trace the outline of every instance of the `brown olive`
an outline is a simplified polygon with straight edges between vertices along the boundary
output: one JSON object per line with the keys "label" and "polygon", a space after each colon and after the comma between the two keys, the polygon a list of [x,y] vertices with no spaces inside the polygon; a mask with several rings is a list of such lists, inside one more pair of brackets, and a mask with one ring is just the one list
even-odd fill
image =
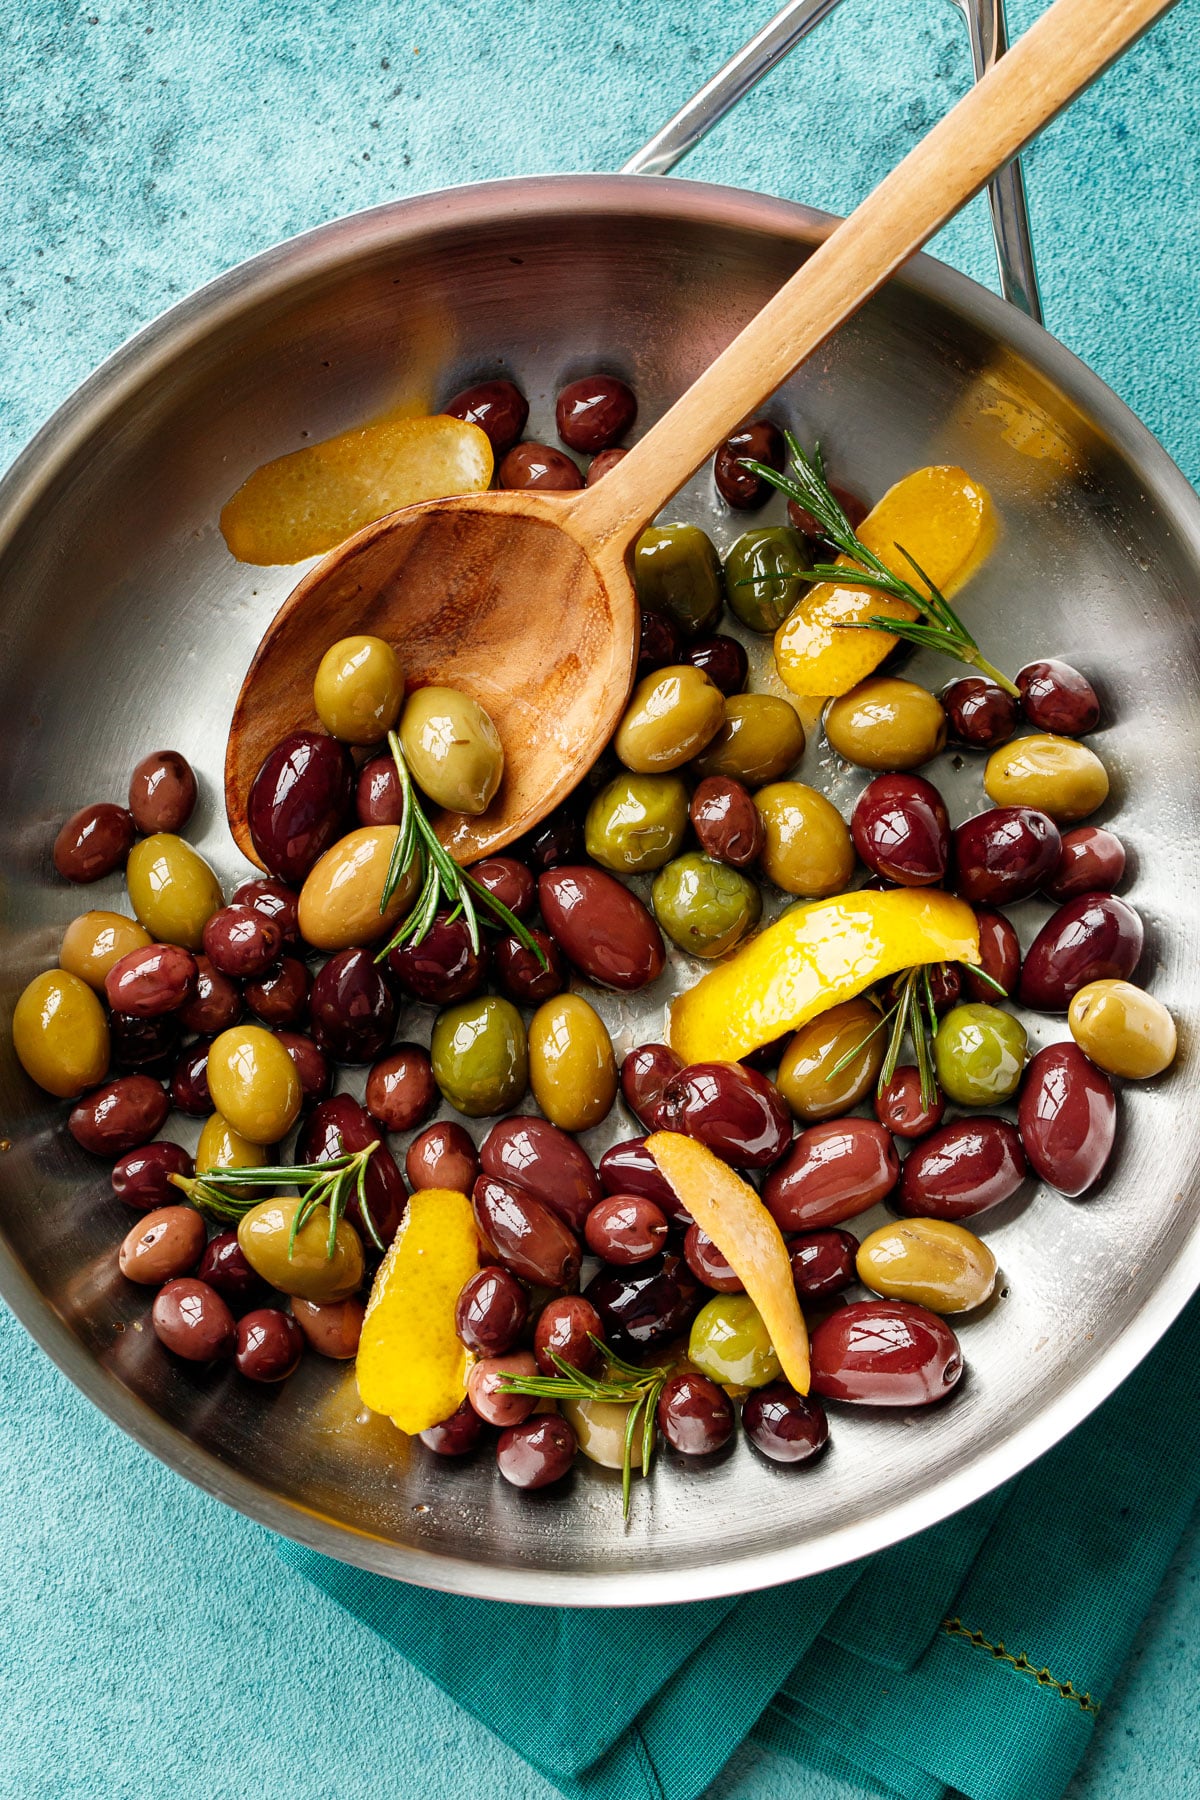
{"label": "brown olive", "polygon": [[514,1347],[526,1322],[529,1308],[528,1292],[518,1279],[507,1270],[497,1265],[489,1265],[468,1278],[457,1298],[455,1309],[455,1329],[460,1340],[466,1348],[479,1355],[503,1355]]}
{"label": "brown olive", "polygon": [[76,1104],[68,1118],[68,1129],[82,1148],[94,1154],[113,1158],[154,1138],[164,1122],[170,1107],[168,1095],[159,1082],[146,1075],[132,1074],[112,1080],[88,1094]]}
{"label": "brown olive", "polygon": [[516,1351],[503,1355],[482,1358],[473,1365],[468,1376],[467,1397],[472,1407],[487,1424],[504,1428],[529,1417],[537,1403],[534,1396],[505,1392],[502,1385],[508,1377],[533,1377],[538,1373],[534,1355],[528,1351]]}
{"label": "brown olive", "polygon": [[721,776],[738,780],[750,788],[759,788],[784,776],[803,755],[805,744],[804,728],[792,704],[776,696],[754,693],[733,695],[725,702],[724,721],[694,765],[700,777]]}
{"label": "brown olive", "polygon": [[785,892],[806,898],[822,898],[846,889],[856,864],[850,832],[840,813],[823,794],[801,782],[777,782],[760,789],[754,799],[764,827],[765,841],[760,863],[766,876]]}
{"label": "brown olive", "polygon": [[848,1112],[869,1094],[877,1081],[888,1044],[879,1009],[864,997],[833,1006],[800,1028],[787,1044],[775,1080],[795,1116],[806,1124]]}
{"label": "brown olive", "polygon": [[56,838],[53,849],[54,866],[61,877],[76,883],[88,883],[100,879],[125,863],[134,842],[135,832],[134,820],[126,808],[106,803],[100,803],[82,808],[63,824]]}
{"label": "brown olive", "polygon": [[567,491],[583,487],[583,480],[577,465],[564,452],[534,441],[527,441],[517,444],[505,454],[498,467],[498,485],[504,489],[517,490]]}
{"label": "brown olive", "polygon": [[170,1075],[169,1090],[172,1105],[184,1115],[204,1118],[214,1110],[207,1077],[208,1054],[213,1040],[206,1037],[193,1039],[178,1058]]}
{"label": "brown olive", "polygon": [[508,908],[518,919],[526,920],[536,907],[536,880],[531,869],[515,857],[504,855],[486,858],[474,864],[470,872],[475,881]]}
{"label": "brown olive", "polygon": [[177,833],[181,831],[191,817],[197,798],[197,779],[186,758],[174,750],[155,751],[141,760],[134,769],[129,788],[128,807],[138,830],[146,836],[160,832]]}
{"label": "brown olive", "polygon": [[418,1045],[404,1043],[392,1047],[387,1056],[373,1066],[368,1077],[365,1093],[366,1111],[388,1132],[405,1132],[420,1126],[437,1105],[438,1093],[428,1053]]}
{"label": "brown olive", "polygon": [[211,1362],[230,1355],[234,1349],[236,1330],[234,1318],[223,1298],[205,1282],[190,1278],[170,1280],[160,1291],[154,1302],[151,1317],[153,1329],[165,1347],[186,1361]]}
{"label": "brown olive", "polygon": [[536,1490],[562,1479],[571,1468],[578,1446],[572,1427],[565,1418],[552,1413],[528,1418],[503,1431],[496,1447],[497,1469],[506,1481],[521,1490]]}
{"label": "brown olive", "polygon": [[766,503],[774,490],[767,481],[743,465],[744,460],[753,460],[779,471],[786,466],[786,447],[781,429],[768,419],[756,419],[742,426],[723,442],[714,457],[713,472],[716,487],[727,504],[738,510],[754,510]]}
{"label": "brown olive", "polygon": [[668,1230],[668,1220],[660,1208],[652,1201],[637,1195],[613,1195],[602,1198],[588,1215],[584,1230],[589,1249],[603,1261],[620,1266],[632,1265],[649,1260],[664,1248]]}
{"label": "brown olive", "polygon": [[560,1372],[553,1357],[587,1373],[597,1372],[602,1355],[592,1338],[603,1340],[602,1321],[592,1304],[580,1295],[564,1295],[550,1300],[542,1309],[534,1330],[534,1353],[540,1372],[552,1376]]}
{"label": "brown olive", "polygon": [[592,486],[621,461],[629,453],[627,449],[619,446],[614,446],[599,452],[589,465],[585,481],[586,486]]}
{"label": "brown olive", "polygon": [[518,441],[528,416],[528,403],[518,388],[510,380],[499,378],[475,384],[456,395],[441,408],[442,413],[477,426],[489,439],[496,455],[501,455]]}
{"label": "brown olive", "polygon": [[238,1242],[235,1229],[217,1233],[205,1246],[196,1274],[199,1280],[206,1282],[218,1292],[236,1315],[264,1303],[268,1295],[267,1286],[246,1260]]}
{"label": "brown olive", "polygon": [[318,1302],[299,1297],[292,1298],[292,1313],[311,1348],[321,1355],[334,1360],[348,1360],[356,1355],[365,1313],[365,1304],[360,1298],[352,1296],[339,1301]]}
{"label": "brown olive", "polygon": [[439,1188],[469,1195],[479,1172],[479,1161],[473,1140],[461,1125],[450,1121],[440,1121],[420,1132],[410,1145],[405,1157],[405,1173],[411,1189]]}
{"label": "brown olive", "polygon": [[453,1414],[418,1434],[420,1442],[435,1455],[446,1457],[465,1456],[475,1449],[485,1429],[483,1421],[465,1398]]}
{"label": "brown olive", "polygon": [[871,677],[843,696],[830,702],[823,724],[830,746],[848,761],[862,767],[879,770],[908,770],[930,760],[946,743],[947,719],[940,701],[926,689],[914,683],[891,677]]}
{"label": "brown olive", "polygon": [[711,1455],[722,1448],[732,1435],[735,1427],[735,1417],[732,1402],[723,1389],[706,1377],[689,1371],[683,1371],[671,1377],[664,1385],[659,1398],[657,1417],[660,1430],[673,1449],[685,1456]]}
{"label": "brown olive", "polygon": [[556,427],[560,438],[569,448],[581,453],[591,455],[615,446],[633,425],[637,412],[637,401],[632,389],[616,376],[597,374],[572,381],[559,392],[556,403]]}
{"label": "brown olive", "polygon": [[284,943],[290,946],[299,946],[302,942],[298,917],[299,893],[277,877],[256,877],[242,882],[232,895],[231,904],[237,906],[249,906],[279,926]]}
{"label": "brown olive", "polygon": [[581,1253],[578,1240],[559,1216],[531,1193],[506,1180],[482,1174],[473,1185],[472,1198],[476,1221],[482,1236],[504,1266],[523,1280],[556,1289],[571,1287],[580,1273]]}
{"label": "brown olive", "polygon": [[742,869],[753,863],[761,853],[765,839],[762,821],[749,791],[741,782],[730,777],[709,776],[701,780],[692,794],[689,816],[701,848],[708,857]]}
{"label": "brown olive", "polygon": [[710,1237],[694,1224],[687,1228],[684,1240],[684,1258],[689,1268],[698,1281],[714,1291],[728,1293],[741,1293],[745,1291],[743,1282]]}
{"label": "brown olive", "polygon": [[111,967],[105,979],[105,994],[110,1006],[116,1011],[140,1018],[152,1018],[160,1014],[174,1011],[183,1005],[193,989],[197,974],[197,965],[191,953],[175,944],[158,944],[130,951]]}
{"label": "brown olive", "polygon": [[534,927],[526,929],[538,949],[528,948],[515,934],[505,933],[495,940],[492,952],[493,971],[496,984],[509,999],[520,1005],[535,1005],[564,991],[568,984],[566,964],[559,948],[545,931]]}
{"label": "brown olive", "polygon": [[59,966],[80,979],[97,992],[103,992],[106,975],[116,962],[133,950],[149,946],[153,940],[137,921],[118,913],[97,910],[78,915],[65,930],[59,956]]}
{"label": "brown olive", "polygon": [[180,1146],[170,1141],[157,1140],[124,1153],[113,1166],[110,1177],[113,1193],[127,1205],[143,1213],[177,1202],[179,1192],[170,1181],[170,1175],[177,1174],[190,1177],[194,1172],[193,1158]]}
{"label": "brown olive", "polygon": [[293,1062],[300,1080],[304,1105],[315,1105],[326,1097],[332,1084],[333,1070],[330,1060],[309,1035],[286,1030],[276,1031],[277,1039],[287,1051]]}
{"label": "brown olive", "polygon": [[189,1205],[168,1205],[147,1213],[131,1229],[121,1244],[118,1259],[121,1272],[127,1279],[143,1285],[158,1286],[169,1279],[187,1274],[196,1268],[205,1247],[207,1233],[203,1217]]}
{"label": "brown olive", "polygon": [[594,984],[631,993],[656,980],[664,968],[665,952],[660,931],[649,911],[631,890],[602,870],[586,865],[564,865],[548,870],[539,877],[538,892],[543,916],[552,935],[573,964]]}
{"label": "brown olive", "polygon": [[504,1179],[533,1194],[563,1218],[574,1231],[582,1229],[588,1213],[601,1197],[601,1182],[589,1158],[575,1139],[548,1121],[533,1115],[519,1115],[499,1121],[490,1131],[480,1147],[479,1161],[484,1173]]}
{"label": "brown olive", "polygon": [[839,1224],[865,1211],[889,1193],[901,1173],[893,1137],[876,1120],[848,1117],[820,1122],[800,1132],[784,1160],[769,1172],[763,1188],[763,1201],[784,1233]]}
{"label": "brown olive", "polygon": [[245,983],[244,998],[256,1017],[272,1028],[296,1027],[304,1021],[309,1008],[309,999],[312,986],[308,966],[297,956],[284,956],[260,976]]}
{"label": "brown olive", "polygon": [[923,1138],[940,1124],[945,1110],[945,1096],[935,1084],[932,1099],[927,1102],[922,1096],[922,1081],[917,1065],[907,1064],[896,1068],[891,1079],[876,1096],[874,1107],[877,1119],[896,1136],[911,1139]]}

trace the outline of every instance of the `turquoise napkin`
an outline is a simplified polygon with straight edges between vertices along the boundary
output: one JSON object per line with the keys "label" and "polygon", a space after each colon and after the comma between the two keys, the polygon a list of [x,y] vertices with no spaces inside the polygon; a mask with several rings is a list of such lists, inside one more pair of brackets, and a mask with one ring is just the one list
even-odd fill
{"label": "turquoise napkin", "polygon": [[[954,1788],[977,1800],[1058,1800],[1087,1746],[1093,1725],[1200,1494],[1200,1300],[1196,1300],[1146,1361],[1090,1420],[1020,1477],[946,1522],[871,1559],[763,1593],[691,1605],[614,1611],[520,1607],[453,1597],[388,1581],[283,1542],[282,1559],[355,1613],[572,1800],[695,1800],[750,1733],[795,1760],[911,1800],[937,1800]],[[525,1685],[496,1683],[496,1666],[534,1671]],[[461,1656],[463,1641],[492,1646],[473,1666]]]}

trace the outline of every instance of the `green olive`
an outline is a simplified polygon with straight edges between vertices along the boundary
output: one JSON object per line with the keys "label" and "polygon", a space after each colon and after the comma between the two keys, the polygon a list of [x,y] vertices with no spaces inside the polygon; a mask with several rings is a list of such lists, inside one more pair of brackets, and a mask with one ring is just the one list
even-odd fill
{"label": "green olive", "polygon": [[753,1302],[747,1295],[722,1293],[716,1295],[701,1308],[692,1324],[688,1348],[689,1361],[720,1385],[754,1388],[766,1385],[779,1375],[780,1365],[766,1327]]}
{"label": "green olive", "polygon": [[824,720],[825,735],[833,749],[847,761],[867,769],[892,771],[912,769],[933,758],[944,746],[947,733],[947,719],[941,703],[931,692],[915,683],[891,677],[871,677],[829,704]]}
{"label": "green olive", "polygon": [[156,833],[135,844],[125,865],[128,894],[138,920],[153,939],[197,951],[202,950],[204,924],[224,904],[221,886],[215,873],[189,843],[172,833]]}
{"label": "green olive", "polygon": [[207,1065],[208,1083],[214,1106],[234,1130],[252,1143],[264,1145],[280,1142],[297,1118],[302,1102],[302,1089],[294,1062],[276,1036],[260,1026],[238,1025],[219,1034],[210,1046]]}
{"label": "green olive", "polygon": [[[629,1406],[618,1403],[584,1399],[560,1401],[560,1410],[575,1434],[580,1452],[590,1460],[605,1468],[618,1469],[623,1468],[629,1419]],[[632,1440],[630,1464],[634,1471],[640,1470],[642,1463],[643,1431],[635,1429]]]}
{"label": "green olive", "polygon": [[810,567],[811,556],[804,536],[788,527],[765,527],[748,531],[734,543],[725,561],[725,584],[730,610],[751,630],[768,635],[775,631],[807,591],[809,584],[800,578],[800,572]]}
{"label": "green olive", "polygon": [[442,1010],[434,1024],[431,1043],[431,1058],[435,1080],[447,1103],[468,1117],[479,1117],[512,1110],[524,1095],[528,1080],[528,1054],[525,1028],[518,1009],[505,998],[489,997],[468,1000]]}
{"label": "green olive", "polygon": [[855,868],[855,855],[848,827],[830,800],[812,788],[800,782],[778,782],[759,790],[754,800],[763,824],[765,841],[760,863],[766,876],[782,891],[806,898],[822,898],[845,890]]}
{"label": "green olive", "polygon": [[1098,979],[1079,989],[1069,1004],[1068,1021],[1073,1039],[1091,1060],[1106,1071],[1126,1079],[1145,1079],[1158,1075],[1173,1062],[1177,1046],[1176,1028],[1170,1012],[1158,999],[1124,980]]}
{"label": "green olive", "polygon": [[805,731],[792,704],[777,696],[751,693],[732,696],[726,702],[724,723],[695,764],[698,776],[716,775],[735,778],[753,789],[787,774],[804,753]]}
{"label": "green olive", "polygon": [[399,730],[401,745],[414,781],[430,799],[451,811],[478,814],[484,812],[500,786],[504,762],[502,746],[494,723],[481,704],[458,690],[440,685],[418,689],[406,703]]}
{"label": "green olive", "polygon": [[329,952],[364,945],[385,934],[390,935],[411,905],[419,879],[415,856],[395,890],[386,910],[380,913],[380,902],[398,834],[398,826],[365,826],[345,834],[322,855],[306,877],[299,896],[299,929],[305,941],[315,949]]}
{"label": "green olive", "polygon": [[322,657],[314,682],[314,705],[322,724],[331,735],[351,744],[366,745],[378,743],[395,724],[404,695],[404,675],[392,646],[376,636],[357,635],[338,640]]}
{"label": "green olive", "polygon": [[195,1165],[198,1172],[215,1169],[235,1170],[264,1167],[268,1156],[264,1147],[245,1138],[231,1127],[219,1112],[215,1112],[206,1119],[201,1130],[196,1152]]}
{"label": "green olive", "polygon": [[1027,1052],[1027,1034],[1022,1024],[1013,1015],[986,1003],[956,1005],[942,1019],[933,1042],[937,1079],[949,1099],[960,1105],[980,1106],[1001,1103],[1014,1094],[1020,1082]]}
{"label": "green olive", "polygon": [[668,615],[688,638],[711,632],[721,616],[724,594],[720,562],[712,542],[700,528],[685,523],[649,528],[637,542],[635,553],[635,585],[641,607]]}
{"label": "green olive", "polygon": [[690,664],[667,666],[648,675],[636,686],[613,743],[617,756],[626,767],[637,773],[662,773],[672,771],[697,755],[717,735],[725,718],[726,701],[720,691],[706,675]]}
{"label": "green olive", "polygon": [[1108,797],[1109,781],[1103,763],[1089,748],[1075,740],[1050,734],[1035,734],[1016,739],[992,753],[985,768],[984,785],[989,796],[997,806],[1028,806],[1044,812],[1061,825],[1077,822],[1096,810]]}
{"label": "green olive", "polygon": [[132,950],[149,946],[153,940],[141,925],[120,913],[95,910],[80,915],[69,924],[62,940],[59,962],[60,967],[79,977],[95,990],[103,993],[106,974],[118,960]]}
{"label": "green olive", "polygon": [[718,957],[734,947],[757,923],[761,913],[761,893],[757,882],[732,867],[699,853],[689,853],[671,862],[658,873],[652,885],[652,908],[661,927],[681,950],[703,958]]}
{"label": "green olive", "polygon": [[343,1218],[337,1222],[333,1256],[328,1255],[330,1212],[326,1205],[316,1207],[289,1245],[292,1222],[303,1201],[296,1197],[264,1200],[244,1215],[236,1229],[240,1249],[255,1272],[280,1292],[320,1304],[346,1299],[361,1287],[364,1273],[363,1247],[357,1231]]}
{"label": "green olive", "polygon": [[60,1098],[70,1098],[100,1083],[107,1072],[109,1060],[109,1032],[103,1007],[90,986],[75,973],[54,968],[36,976],[18,997],[12,1020],[12,1044],[24,1071],[44,1090]]}
{"label": "green olive", "polygon": [[544,1002],[533,1015],[528,1034],[529,1079],[536,1102],[547,1119],[564,1131],[579,1132],[598,1124],[610,1112],[617,1092],[617,1072],[613,1048],[607,1028],[592,1006],[579,995],[566,993]]}
{"label": "green olive", "polygon": [[938,1314],[956,1314],[973,1309],[989,1298],[994,1289],[998,1267],[993,1253],[979,1238],[959,1223],[933,1218],[915,1218],[892,1221],[863,1238],[856,1256],[857,1273],[864,1285],[887,1298],[912,1302]]}
{"label": "green olive", "polygon": [[869,1094],[877,1081],[888,1043],[878,1008],[865,998],[857,998],[828,1009],[799,1029],[787,1044],[775,1080],[796,1117],[807,1124],[848,1112]]}
{"label": "green olive", "polygon": [[588,856],[605,868],[620,875],[658,869],[676,853],[687,830],[689,798],[687,787],[680,778],[669,775],[622,774],[608,783],[592,801],[586,817],[585,845]]}

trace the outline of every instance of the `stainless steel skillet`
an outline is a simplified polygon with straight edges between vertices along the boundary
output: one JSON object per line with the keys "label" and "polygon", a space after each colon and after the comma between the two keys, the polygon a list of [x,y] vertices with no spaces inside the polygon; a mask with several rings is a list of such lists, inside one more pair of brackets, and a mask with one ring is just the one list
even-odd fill
{"label": "stainless steel skillet", "polygon": [[[838,1415],[832,1455],[802,1477],[764,1465],[745,1447],[703,1476],[663,1465],[623,1530],[613,1483],[592,1469],[534,1502],[502,1487],[490,1466],[436,1467],[382,1424],[359,1423],[350,1376],[313,1360],[278,1394],[170,1364],[143,1326],[146,1302],[118,1277],[113,1249],[126,1221],[99,1168],[78,1153],[1,1047],[0,1289],[58,1364],[126,1429],[182,1473],[270,1526],[346,1560],[435,1586],[507,1599],[624,1605],[700,1597],[792,1578],[879,1548],[965,1504],[1039,1454],[1086,1414],[1154,1342],[1200,1280],[1198,1084],[1188,1053],[1196,980],[1197,821],[1200,503],[1158,446],[1107,389],[1035,325],[950,270],[920,258],[790,383],[779,404],[804,437],[820,436],[838,473],[872,495],[919,462],[960,460],[993,490],[1006,532],[968,600],[1003,663],[1051,652],[1079,661],[1102,683],[1110,722],[1098,747],[1118,776],[1110,814],[1134,853],[1134,896],[1151,928],[1144,974],[1182,1017],[1185,1055],[1170,1080],[1126,1098],[1120,1154],[1102,1193],[1083,1205],[1031,1190],[987,1222],[1009,1292],[962,1333],[971,1375],[949,1406],[914,1420]],[[6,1009],[27,977],[50,961],[81,896],[54,881],[47,851],[57,819],[84,799],[122,793],[131,762],[147,748],[173,742],[210,775],[219,769],[228,713],[252,646],[296,572],[248,570],[230,562],[214,523],[221,503],[255,464],[413,393],[435,403],[476,375],[510,371],[532,397],[534,433],[550,431],[555,387],[600,361],[630,376],[650,418],[705,365],[826,229],[821,215],[760,196],[693,184],[587,176],[488,184],[378,209],[309,234],[234,270],[164,317],[107,363],[53,419],[0,486],[0,984]],[[601,1000],[619,1049],[659,1031],[665,988],[637,1001]],[[700,478],[672,511],[705,524],[724,547],[738,531]],[[226,877],[239,868],[210,786],[197,841]],[[979,804],[978,777],[947,762],[933,772],[960,817]],[[846,806],[860,779],[825,761],[817,744],[805,772]],[[117,901],[117,885],[89,889],[84,905]],[[430,1018],[415,1010],[400,1029],[420,1037]],[[1035,1042],[1062,1035],[1055,1022],[1037,1020]]]}

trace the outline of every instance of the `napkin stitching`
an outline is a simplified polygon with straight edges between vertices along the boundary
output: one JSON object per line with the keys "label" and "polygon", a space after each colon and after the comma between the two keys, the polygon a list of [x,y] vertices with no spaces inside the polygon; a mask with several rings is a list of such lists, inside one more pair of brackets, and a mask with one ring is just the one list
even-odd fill
{"label": "napkin stitching", "polygon": [[948,1636],[960,1638],[974,1647],[988,1651],[996,1660],[1005,1662],[1020,1673],[1032,1675],[1042,1687],[1050,1689],[1066,1700],[1078,1705],[1080,1709],[1096,1717],[1102,1708],[1088,1693],[1081,1694],[1070,1681],[1060,1681],[1046,1668],[1037,1669],[1023,1652],[1016,1655],[1008,1651],[1003,1641],[992,1643],[981,1631],[970,1629],[957,1616],[942,1620],[941,1628]]}
{"label": "napkin stitching", "polygon": [[652,1794],[653,1800],[667,1800],[653,1760],[640,1730],[635,1724],[631,1729],[632,1743],[638,1760]]}

